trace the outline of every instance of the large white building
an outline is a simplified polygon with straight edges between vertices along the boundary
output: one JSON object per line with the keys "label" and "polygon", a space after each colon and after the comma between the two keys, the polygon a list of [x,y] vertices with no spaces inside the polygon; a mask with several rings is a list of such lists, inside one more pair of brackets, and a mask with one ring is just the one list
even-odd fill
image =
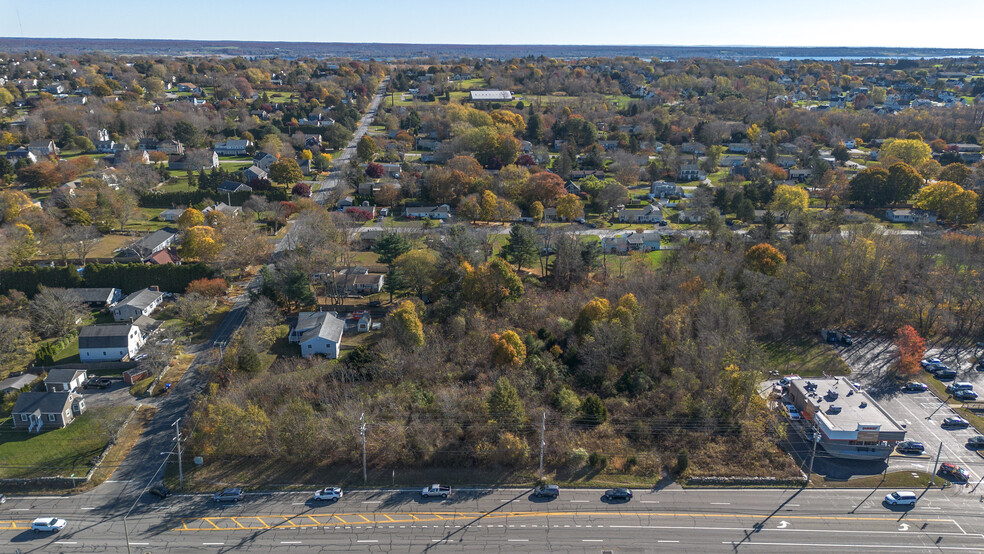
{"label": "large white building", "polygon": [[319,354],[335,360],[339,356],[341,339],[344,329],[344,322],[329,312],[300,312],[297,322],[289,334],[288,342],[300,344],[302,356],[306,358]]}
{"label": "large white building", "polygon": [[134,356],[144,344],[143,337],[139,328],[135,325],[128,323],[92,325],[81,328],[79,335],[79,354],[82,362],[120,361]]}

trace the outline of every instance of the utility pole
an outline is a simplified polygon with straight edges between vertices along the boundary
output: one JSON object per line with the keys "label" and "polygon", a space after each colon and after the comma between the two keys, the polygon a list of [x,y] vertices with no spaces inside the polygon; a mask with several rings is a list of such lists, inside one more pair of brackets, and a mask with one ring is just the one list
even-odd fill
{"label": "utility pole", "polygon": [[367,484],[367,474],[366,451],[366,425],[364,415],[364,411],[360,417],[360,432],[362,440],[362,449],[364,484]]}
{"label": "utility pole", "polygon": [[817,444],[819,441],[819,433],[818,429],[814,428],[812,432],[813,432],[813,442],[808,474],[807,485],[812,477],[812,472],[814,463]]}
{"label": "utility pole", "polygon": [[938,468],[939,459],[941,454],[943,443],[941,441],[935,461],[930,484],[932,487],[935,483],[935,478]]}
{"label": "utility pole", "polygon": [[130,543],[128,536],[128,531],[126,521],[126,515],[124,515],[122,519],[123,523],[124,533],[127,551],[127,554],[131,554]]}
{"label": "utility pole", "polygon": [[543,480],[543,462],[544,458],[545,438],[545,419],[546,415],[544,410],[542,417],[540,445],[539,475],[540,482]]}
{"label": "utility pole", "polygon": [[177,456],[179,472],[179,489],[183,489],[183,471],[182,462],[181,439],[182,439],[180,431],[180,418],[174,422],[173,426],[175,427],[176,435],[175,439],[177,447]]}

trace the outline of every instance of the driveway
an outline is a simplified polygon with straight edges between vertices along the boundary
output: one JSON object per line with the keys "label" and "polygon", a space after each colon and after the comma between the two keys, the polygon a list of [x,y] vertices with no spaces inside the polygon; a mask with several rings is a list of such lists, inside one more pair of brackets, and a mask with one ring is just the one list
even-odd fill
{"label": "driveway", "polygon": [[112,383],[107,389],[94,389],[96,388],[83,389],[80,391],[83,395],[87,408],[94,408],[115,405],[131,405],[136,406],[141,403],[129,393],[130,386],[125,383],[121,378],[112,378]]}

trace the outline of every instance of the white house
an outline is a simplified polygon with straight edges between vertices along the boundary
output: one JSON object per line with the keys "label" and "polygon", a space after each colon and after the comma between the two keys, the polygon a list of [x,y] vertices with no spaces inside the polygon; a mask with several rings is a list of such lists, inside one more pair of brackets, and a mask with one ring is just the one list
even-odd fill
{"label": "white house", "polygon": [[899,223],[918,223],[922,224],[935,223],[938,217],[932,212],[923,210],[905,209],[890,209],[886,211],[886,219],[892,222]]}
{"label": "white house", "polygon": [[163,299],[165,293],[150,288],[146,288],[132,293],[115,305],[112,309],[114,320],[120,322],[134,321],[143,316],[148,316],[159,306]]}
{"label": "white house", "polygon": [[297,322],[289,334],[288,342],[300,344],[302,357],[308,358],[316,354],[320,354],[332,359],[338,358],[340,350],[340,345],[345,323],[329,312],[300,312]]}
{"label": "white house", "polygon": [[58,368],[50,371],[44,381],[46,391],[51,392],[74,392],[84,384],[87,378],[87,372],[83,369],[72,369]]}
{"label": "white house", "polygon": [[443,204],[439,206],[429,206],[407,207],[405,209],[405,216],[409,218],[418,218],[439,219],[443,220],[450,217],[450,206],[447,204]]}
{"label": "white house", "polygon": [[246,149],[254,144],[249,140],[228,140],[224,142],[216,143],[213,150],[219,155],[230,156],[241,156],[246,155]]}
{"label": "white house", "polygon": [[114,324],[91,325],[82,328],[79,334],[79,349],[81,362],[120,361],[134,356],[143,344],[143,338],[140,330],[137,326],[130,323],[118,323]]}
{"label": "white house", "polygon": [[658,205],[654,204],[650,204],[637,209],[628,209],[624,208],[619,211],[617,217],[620,222],[635,223],[657,223],[663,220],[662,211]]}

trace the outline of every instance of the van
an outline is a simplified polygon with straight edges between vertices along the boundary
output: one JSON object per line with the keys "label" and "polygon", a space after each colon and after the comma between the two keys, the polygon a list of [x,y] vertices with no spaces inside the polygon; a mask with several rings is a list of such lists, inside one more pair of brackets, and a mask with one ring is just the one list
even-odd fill
{"label": "van", "polygon": [[973,390],[973,384],[968,382],[955,382],[947,386],[946,392],[950,393],[961,390]]}
{"label": "van", "polygon": [[885,503],[889,505],[915,505],[917,498],[916,493],[909,491],[896,491],[885,496]]}

